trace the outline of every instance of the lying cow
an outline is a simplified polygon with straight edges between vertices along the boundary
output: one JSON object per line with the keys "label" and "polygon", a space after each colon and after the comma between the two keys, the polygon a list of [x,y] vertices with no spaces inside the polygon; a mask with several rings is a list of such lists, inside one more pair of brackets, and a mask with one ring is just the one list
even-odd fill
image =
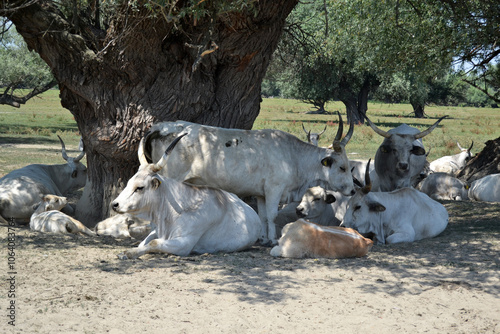
{"label": "lying cow", "polygon": [[95,233],[100,236],[110,236],[116,238],[128,238],[141,239],[141,240],[151,233],[150,222],[138,218],[128,214],[117,214],[102,221],[95,225]]}
{"label": "lying cow", "polygon": [[446,173],[432,173],[428,176],[420,183],[419,190],[426,194],[433,199],[438,200],[469,200],[468,193],[469,185],[465,182],[457,178]]}
{"label": "lying cow", "polygon": [[164,176],[192,184],[205,185],[225,190],[241,197],[253,196],[257,198],[259,215],[262,221],[261,240],[265,243],[269,241],[276,243],[275,221],[280,203],[288,203],[299,200],[308,188],[319,185],[349,195],[354,193],[353,183],[345,148],[353,132],[352,124],[345,138],[341,140],[343,129],[342,119],[339,113],[339,127],[333,143],[333,150],[317,147],[304,142],[292,135],[278,130],[249,130],[229,129],[207,126],[181,121],[156,124],[150,130],[140,148],[144,153],[140,160],[146,163],[158,161],[166,146],[182,133],[187,133],[186,137],[172,155],[162,172]]}
{"label": "lying cow", "polygon": [[472,157],[472,153],[471,150],[473,146],[473,141],[468,149],[461,147],[457,141],[457,145],[461,151],[460,153],[454,155],[448,156],[444,156],[431,162],[429,168],[434,172],[441,172],[450,174],[454,174],[463,168]]}
{"label": "lying cow", "polygon": [[475,201],[496,202],[500,202],[500,174],[491,174],[479,179],[472,182],[468,195],[470,199]]}
{"label": "lying cow", "polygon": [[96,234],[81,223],[81,222],[71,217],[60,211],[67,203],[67,198],[54,195],[46,195],[42,197],[42,201],[38,204],[36,210],[31,216],[29,225],[32,230],[43,232],[48,232],[62,234],[72,233],[73,234],[80,234],[92,236]]}
{"label": "lying cow", "polygon": [[333,226],[329,227],[315,224],[303,219],[300,219],[285,226],[283,230],[283,234],[279,241],[279,245],[272,248],[270,255],[293,258],[316,257],[337,258],[362,257],[366,255],[373,245],[373,241],[369,239],[365,238],[353,229]]}
{"label": "lying cow", "polygon": [[429,197],[425,194],[413,188],[404,188],[389,192],[370,192],[371,184],[368,172],[366,175],[365,186],[361,188],[349,199],[346,213],[341,226],[349,227],[355,229],[363,235],[373,234],[375,242],[381,244],[389,243],[408,242],[437,236],[445,229],[448,223],[448,214],[444,206]]}
{"label": "lying cow", "polygon": [[421,139],[432,132],[437,126],[446,116],[442,117],[426,130],[422,131],[404,124],[397,127],[386,132],[378,128],[368,117],[364,116],[371,128],[378,134],[384,138],[383,142],[377,150],[375,157],[375,170],[378,176],[379,185],[380,191],[390,191],[406,187],[410,187],[420,175],[426,164],[426,158],[424,146]]}
{"label": "lying cow", "polygon": [[[81,154],[75,158],[69,157],[66,152],[64,143],[60,137],[58,136],[62,146],[62,157],[67,162],[66,164],[52,165],[32,164],[11,172],[0,179],[0,222],[7,223],[5,219],[14,219],[18,223],[28,223],[34,211],[33,206],[37,204],[40,200],[41,196],[48,194],[52,194],[60,196],[64,196],[85,186],[87,172],[86,168],[80,161],[84,155],[83,147],[81,147]],[[69,214],[73,213],[72,207],[67,206],[62,210]]]}
{"label": "lying cow", "polygon": [[146,253],[155,252],[169,253],[185,257],[191,253],[233,252],[251,247],[258,240],[260,229],[260,220],[256,212],[236,196],[224,191],[203,186],[199,187],[187,184],[164,176],[158,173],[167,165],[167,157],[177,143],[185,135],[181,135],[169,146],[158,163],[154,164],[141,164],[138,171],[128,182],[126,187],[112,203],[112,209],[121,214],[128,213],[132,215],[146,217],[151,220],[153,230],[140,244],[137,248],[131,249],[119,255],[120,259],[136,258]]}

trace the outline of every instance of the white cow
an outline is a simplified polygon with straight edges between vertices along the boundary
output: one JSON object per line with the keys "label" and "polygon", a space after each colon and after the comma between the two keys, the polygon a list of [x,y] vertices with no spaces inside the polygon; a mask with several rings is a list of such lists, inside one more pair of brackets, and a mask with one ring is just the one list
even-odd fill
{"label": "white cow", "polygon": [[127,238],[144,239],[151,231],[150,222],[128,214],[117,214],[98,223],[95,227],[96,234],[101,236],[111,236],[115,238]]}
{"label": "white cow", "polygon": [[339,128],[333,144],[334,150],[317,147],[304,142],[292,135],[278,130],[249,130],[227,129],[200,125],[182,121],[161,123],[153,126],[143,141],[145,155],[142,159],[147,163],[146,156],[152,161],[158,161],[165,147],[182,132],[188,134],[174,152],[162,172],[164,176],[198,185],[206,185],[225,190],[242,197],[257,196],[259,215],[262,221],[261,240],[265,243],[269,241],[276,244],[275,220],[280,202],[287,203],[299,200],[308,188],[319,185],[349,195],[355,193],[349,164],[344,147],[352,136],[353,127],[351,126],[345,138],[341,140],[343,128],[342,118],[339,113]]}
{"label": "white cow", "polygon": [[434,172],[441,172],[450,174],[454,174],[463,168],[472,157],[471,150],[473,146],[473,141],[468,149],[461,147],[457,141],[457,145],[461,151],[460,153],[454,155],[448,156],[444,156],[431,162],[430,165],[430,170]]}
{"label": "white cow", "polygon": [[[19,223],[28,223],[32,214],[34,211],[33,206],[40,201],[41,196],[48,194],[52,194],[60,196],[64,196],[71,192],[79,189],[85,186],[87,169],[80,161],[84,157],[83,147],[81,147],[81,154],[75,158],[68,157],[63,140],[58,136],[62,146],[62,156],[67,162],[66,164],[52,165],[47,165],[37,164],[29,165],[11,172],[0,179],[0,222],[6,223],[6,219],[14,219]],[[72,208],[68,206],[65,212],[72,214]]]}
{"label": "white cow", "polygon": [[167,156],[183,135],[181,135],[171,144],[157,164],[141,164],[138,171],[128,182],[126,187],[112,203],[112,208],[117,212],[150,218],[153,230],[140,244],[137,248],[131,249],[119,255],[120,259],[136,258],[146,253],[155,252],[161,252],[184,256],[194,253],[232,252],[242,250],[250,247],[257,241],[260,230],[260,220],[256,212],[236,196],[224,191],[203,186],[199,187],[187,184],[158,174],[167,163]]}
{"label": "white cow", "polygon": [[420,175],[426,163],[426,159],[425,150],[421,138],[429,134],[436,128],[440,121],[448,116],[442,117],[426,130],[421,132],[417,129],[404,124],[397,127],[386,132],[380,129],[365,116],[365,118],[372,129],[378,134],[385,138],[375,154],[375,170],[378,176],[381,191],[390,191],[405,187],[410,187]]}
{"label": "white cow", "polygon": [[423,180],[420,184],[419,190],[426,194],[433,199],[438,200],[469,200],[468,193],[469,185],[465,182],[453,176],[446,173],[432,173]]}
{"label": "white cow", "polygon": [[448,214],[445,207],[425,194],[413,188],[404,188],[389,192],[370,192],[370,181],[368,177],[363,188],[358,189],[355,195],[349,199],[347,210],[341,226],[349,227],[355,229],[363,235],[373,234],[375,243],[383,244],[387,243],[410,242],[439,235],[446,227],[448,223]]}
{"label": "white cow", "polygon": [[361,257],[366,255],[373,245],[373,241],[369,239],[365,238],[353,229],[333,226],[323,226],[315,224],[303,219],[300,219],[285,226],[283,230],[283,234],[279,241],[279,245],[272,248],[270,254],[275,257],[279,256],[293,258],[315,257],[338,258]]}
{"label": "white cow", "polygon": [[82,234],[91,236],[95,236],[95,233],[82,224],[81,222],[71,217],[60,211],[67,203],[67,198],[54,195],[46,195],[42,197],[42,201],[38,204],[36,210],[31,216],[29,225],[32,230],[43,232],[48,232],[62,234],[72,233],[73,234]]}
{"label": "white cow", "polygon": [[326,124],[324,130],[318,133],[313,132],[312,134],[310,129],[308,132],[305,128],[303,123],[302,122],[302,127],[304,131],[306,134],[307,142],[315,146],[318,146],[318,144],[320,137],[326,130]]}
{"label": "white cow", "polygon": [[470,199],[475,201],[496,202],[500,202],[500,173],[498,174],[490,174],[472,182],[470,189],[468,194]]}

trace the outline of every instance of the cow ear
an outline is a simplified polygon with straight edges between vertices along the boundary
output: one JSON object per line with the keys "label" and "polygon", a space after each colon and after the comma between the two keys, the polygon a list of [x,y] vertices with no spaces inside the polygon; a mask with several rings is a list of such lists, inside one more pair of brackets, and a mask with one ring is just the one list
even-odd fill
{"label": "cow ear", "polygon": [[333,193],[331,192],[327,192],[325,198],[325,202],[329,204],[333,203],[337,200],[336,199]]}
{"label": "cow ear", "polygon": [[385,206],[378,202],[369,202],[368,205],[369,211],[376,212],[382,212],[386,210]]}
{"label": "cow ear", "polygon": [[412,151],[411,149],[411,153],[418,156],[425,155],[425,149],[419,146],[413,146]]}
{"label": "cow ear", "polygon": [[154,178],[153,176],[152,183],[152,187],[153,189],[157,189],[161,184],[161,181],[159,177],[155,176]]}
{"label": "cow ear", "polygon": [[333,158],[329,157],[327,157],[321,160],[321,164],[326,167],[331,167],[333,163]]}

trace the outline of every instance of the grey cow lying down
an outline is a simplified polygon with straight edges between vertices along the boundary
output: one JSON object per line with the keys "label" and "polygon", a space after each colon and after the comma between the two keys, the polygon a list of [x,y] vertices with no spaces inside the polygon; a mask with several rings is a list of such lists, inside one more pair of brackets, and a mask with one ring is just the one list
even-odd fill
{"label": "grey cow lying down", "polygon": [[112,208],[119,213],[128,213],[132,215],[140,215],[151,220],[152,232],[136,247],[118,255],[122,259],[136,258],[146,253],[156,252],[167,253],[184,256],[194,253],[232,252],[246,249],[252,246],[259,237],[261,225],[260,219],[255,211],[236,196],[230,193],[212,188],[192,186],[173,179],[162,176],[159,172],[166,164],[167,157],[177,143],[184,136],[182,135],[174,140],[158,163],[154,164],[142,163],[138,171],[128,182],[126,187],[112,203]]}
{"label": "grey cow lying down", "polygon": [[448,223],[448,214],[445,207],[425,194],[413,188],[403,188],[390,192],[370,192],[370,175],[366,172],[365,186],[361,188],[349,199],[345,216],[341,226],[353,228],[363,235],[372,234],[374,242],[379,244],[405,242],[411,242],[422,239],[435,237],[444,231]]}
{"label": "grey cow lying down", "polygon": [[67,198],[54,195],[44,195],[30,219],[30,228],[35,231],[56,233],[63,234],[71,233],[74,234],[80,234],[92,236],[96,234],[81,223],[81,222],[71,217],[60,211],[67,203]]}

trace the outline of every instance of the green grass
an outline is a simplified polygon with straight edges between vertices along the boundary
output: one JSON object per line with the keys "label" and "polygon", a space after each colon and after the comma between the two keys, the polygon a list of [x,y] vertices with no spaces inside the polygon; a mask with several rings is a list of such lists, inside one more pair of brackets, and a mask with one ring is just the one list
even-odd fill
{"label": "green grass", "polygon": [[[78,128],[72,114],[61,106],[58,90],[50,90],[38,98],[32,99],[19,109],[0,105],[0,177],[14,169],[33,163],[62,163],[57,135],[61,136],[65,142],[70,154],[75,155],[79,140]],[[435,122],[437,118],[446,115],[450,117],[441,122],[440,126],[424,139],[424,144],[432,149],[428,159],[433,160],[441,156],[459,153],[456,142],[468,147],[473,139],[474,145],[473,152],[477,153],[483,148],[486,141],[500,137],[500,110],[489,108],[439,107],[430,106],[425,109],[429,118],[419,119],[408,117],[412,110],[411,106],[406,104],[391,104],[369,103],[368,112],[370,119],[382,129],[387,130],[404,122],[423,130]],[[334,102],[327,104],[326,109],[330,112],[326,115],[308,114],[312,106],[295,100],[279,99],[264,99],[261,106],[261,112],[254,124],[254,129],[270,128],[282,130],[294,134],[305,141],[305,135],[302,129],[302,123],[314,132],[321,131],[327,124],[327,129],[320,141],[321,146],[329,145],[337,132],[338,120],[335,111],[339,110],[346,121],[345,108],[341,102]],[[378,136],[366,125],[355,126],[354,134],[347,148],[349,157],[355,159],[364,159],[373,158],[376,150],[382,141],[382,137]],[[8,144],[28,144],[37,146],[13,146]]]}

